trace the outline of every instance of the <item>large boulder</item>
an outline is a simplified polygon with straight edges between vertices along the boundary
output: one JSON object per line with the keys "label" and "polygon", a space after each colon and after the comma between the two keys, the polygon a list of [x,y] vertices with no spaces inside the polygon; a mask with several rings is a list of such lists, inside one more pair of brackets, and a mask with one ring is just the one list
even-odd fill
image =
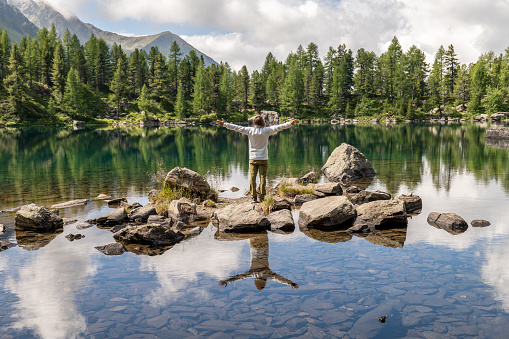
{"label": "large boulder", "polygon": [[269,221],[261,209],[256,207],[258,205],[247,202],[245,203],[237,204],[227,206],[224,208],[214,212],[211,218],[212,223],[222,232],[252,232],[261,231],[266,229],[271,226]]}
{"label": "large boulder", "polygon": [[15,214],[15,227],[22,230],[31,230],[44,232],[47,231],[51,231],[63,227],[63,219],[59,216],[58,211],[49,209],[45,207],[34,204],[30,204],[21,207]]}
{"label": "large boulder", "polygon": [[397,197],[397,199],[404,201],[405,205],[406,213],[410,213],[421,210],[422,208],[422,200],[419,196],[415,195],[412,193],[408,194],[403,194]]}
{"label": "large boulder", "polygon": [[183,234],[179,232],[175,232],[172,228],[167,225],[163,225],[147,224],[149,225],[129,226],[115,233],[113,236],[115,240],[122,243],[155,245],[158,246],[166,246],[175,244],[184,238]]}
{"label": "large boulder", "polygon": [[490,119],[493,121],[499,121],[505,119],[509,116],[509,113],[507,112],[498,112],[490,115]]}
{"label": "large boulder", "polygon": [[191,193],[204,196],[207,195],[210,189],[210,186],[206,180],[198,173],[187,168],[175,167],[166,175],[164,186],[167,187],[174,187],[178,189],[182,189]]}
{"label": "large boulder", "polygon": [[334,150],[321,170],[329,181],[336,182],[347,182],[366,177],[374,177],[376,173],[372,166],[362,153],[354,147],[345,143],[343,143]]}
{"label": "large boulder", "polygon": [[150,205],[146,205],[146,206],[133,209],[128,215],[129,219],[134,221],[138,221],[145,222],[152,215],[156,215],[157,213],[155,207]]}
{"label": "large boulder", "polygon": [[186,224],[189,224],[195,220],[197,215],[196,205],[185,198],[180,199],[171,201],[171,202],[168,208],[168,216],[174,221],[180,221]]}
{"label": "large boulder", "polygon": [[393,199],[391,200],[380,200],[371,202],[361,205],[356,208],[357,214],[357,218],[352,227],[347,230],[351,232],[371,232],[377,230],[381,230],[395,228],[400,228],[407,225],[407,215],[404,202],[397,199]]}
{"label": "large boulder", "polygon": [[464,232],[468,229],[468,223],[460,216],[454,213],[447,213],[431,212],[428,216],[427,220],[429,224],[437,228],[442,229],[446,231],[451,234],[455,235],[460,234]]}
{"label": "large boulder", "polygon": [[323,198],[304,203],[300,209],[299,218],[299,227],[318,228],[333,228],[342,224],[355,218],[356,213],[354,208],[350,201],[345,196],[332,196]]}
{"label": "large boulder", "polygon": [[295,229],[295,224],[290,210],[286,209],[283,209],[270,213],[267,217],[270,223],[270,227],[272,231],[277,231],[290,232]]}
{"label": "large boulder", "polygon": [[350,201],[355,205],[360,205],[374,201],[381,200],[390,200],[392,196],[388,193],[377,190],[375,191],[362,191],[358,193],[351,197]]}
{"label": "large boulder", "polygon": [[127,217],[127,213],[125,211],[124,207],[119,207],[115,209],[98,218],[97,219],[96,221],[98,225],[111,227],[122,224]]}

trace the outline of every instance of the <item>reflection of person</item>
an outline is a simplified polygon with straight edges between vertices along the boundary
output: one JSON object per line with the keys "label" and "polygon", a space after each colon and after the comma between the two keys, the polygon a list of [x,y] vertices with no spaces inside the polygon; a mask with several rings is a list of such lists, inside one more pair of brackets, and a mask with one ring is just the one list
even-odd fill
{"label": "reflection of person", "polygon": [[262,290],[265,286],[268,279],[273,279],[278,282],[283,284],[290,285],[292,289],[297,289],[298,285],[290,280],[283,277],[274,272],[270,269],[268,260],[269,250],[268,238],[267,234],[260,234],[250,238],[251,252],[251,265],[249,271],[241,274],[238,274],[225,280],[219,281],[220,285],[226,287],[228,283],[252,277],[254,280],[255,285],[258,290]]}
{"label": "reflection of person", "polygon": [[258,170],[260,173],[260,201],[263,201],[266,193],[266,176],[268,164],[268,137],[280,131],[298,123],[298,120],[293,119],[289,122],[270,127],[266,127],[263,117],[261,115],[257,115],[253,121],[253,127],[244,127],[225,122],[224,120],[215,122],[219,125],[238,132],[247,135],[249,140],[249,159],[250,181],[250,190],[253,202],[257,201],[256,179]]}

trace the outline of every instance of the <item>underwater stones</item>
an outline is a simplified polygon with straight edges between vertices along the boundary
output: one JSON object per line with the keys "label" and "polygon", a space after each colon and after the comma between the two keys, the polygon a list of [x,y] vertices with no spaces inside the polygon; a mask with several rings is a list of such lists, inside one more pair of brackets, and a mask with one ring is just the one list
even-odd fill
{"label": "underwater stones", "polygon": [[230,205],[214,212],[211,218],[212,223],[222,232],[238,232],[259,231],[267,229],[271,224],[261,209],[256,207],[258,206],[249,202],[245,203]]}
{"label": "underwater stones", "polygon": [[332,196],[323,198],[304,203],[300,209],[299,220],[299,227],[306,227],[331,228],[347,222],[355,217],[356,213],[350,201],[345,196]]}
{"label": "underwater stones", "polygon": [[30,204],[21,207],[16,213],[15,218],[15,227],[22,230],[31,230],[44,232],[63,227],[63,221],[56,210],[51,210],[45,207],[34,204]]}
{"label": "underwater stones", "polygon": [[468,229],[468,225],[466,221],[460,216],[454,213],[445,213],[431,212],[428,216],[427,220],[430,225],[435,227],[446,231],[451,234],[455,235],[460,234],[464,232]]}
{"label": "underwater stones", "polygon": [[324,166],[322,167],[322,171],[329,181],[336,182],[347,182],[366,177],[374,177],[376,173],[372,166],[363,154],[357,148],[345,143],[343,143],[332,152]]}

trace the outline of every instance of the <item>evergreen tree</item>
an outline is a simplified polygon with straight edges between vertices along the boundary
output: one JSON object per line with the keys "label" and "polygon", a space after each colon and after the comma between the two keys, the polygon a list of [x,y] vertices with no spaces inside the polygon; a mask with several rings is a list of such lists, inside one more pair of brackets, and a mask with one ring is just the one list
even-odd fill
{"label": "evergreen tree", "polygon": [[210,83],[205,70],[203,63],[200,63],[197,69],[195,78],[194,82],[193,101],[193,109],[196,114],[205,114],[209,112],[210,104]]}
{"label": "evergreen tree", "polygon": [[123,101],[127,95],[127,78],[125,70],[125,64],[123,58],[118,58],[116,70],[114,74],[113,78],[110,84],[110,91],[112,92],[111,99],[115,102],[118,113],[121,113],[121,105]]}
{"label": "evergreen tree", "polygon": [[463,64],[458,70],[458,74],[457,79],[455,86],[453,95],[455,100],[455,105],[464,105],[470,101],[470,72],[469,67]]}
{"label": "evergreen tree", "polygon": [[444,75],[445,71],[444,64],[444,59],[445,51],[442,45],[440,47],[435,55],[434,61],[428,81],[428,85],[430,98],[430,102],[434,105],[439,108],[440,116],[442,115],[442,106],[445,102],[445,86]]}
{"label": "evergreen tree", "polygon": [[10,40],[6,29],[4,28],[1,35],[0,40],[0,80],[1,80],[5,79],[8,74],[9,58],[10,60],[11,53],[11,49]]}
{"label": "evergreen tree", "polygon": [[66,80],[65,71],[64,54],[64,50],[63,46],[61,42],[59,42],[56,47],[53,59],[53,65],[52,69],[51,78],[53,85],[54,90],[58,92],[61,96],[63,94],[65,86]]}
{"label": "evergreen tree", "polygon": [[62,102],[65,109],[72,115],[76,115],[83,106],[83,90],[81,85],[79,81],[79,76],[77,70],[71,68],[68,74],[65,87],[64,94]]}
{"label": "evergreen tree", "polygon": [[228,64],[221,64],[221,78],[218,95],[218,105],[217,109],[218,113],[218,117],[222,117],[226,115],[229,111],[230,113],[233,96],[233,83],[231,74],[231,70]]}
{"label": "evergreen tree", "polygon": [[18,116],[23,117],[24,115],[24,110],[23,105],[26,99],[27,91],[25,80],[23,77],[24,70],[23,69],[23,64],[17,43],[14,43],[11,48],[11,52],[9,60],[9,64],[8,68],[9,74],[3,81],[9,95],[8,99],[14,113]]}
{"label": "evergreen tree", "polygon": [[352,52],[349,50],[343,54],[339,60],[339,64],[333,69],[333,81],[328,104],[331,109],[336,112],[342,111],[346,111],[346,106],[349,100],[353,83],[353,75],[354,69]]}
{"label": "evergreen tree", "polygon": [[304,84],[302,71],[300,67],[300,59],[298,56],[294,56],[291,60],[290,66],[287,73],[283,87],[281,95],[281,105],[283,110],[289,112],[294,116],[297,115],[302,104],[304,97]]}
{"label": "evergreen tree", "polygon": [[374,97],[374,92],[375,70],[376,54],[373,52],[367,52],[364,48],[360,48],[357,52],[356,56],[355,61],[356,72],[354,78],[354,86],[358,94],[362,97]]}
{"label": "evergreen tree", "polygon": [[151,96],[157,101],[161,102],[167,98],[168,90],[168,82],[166,62],[164,57],[162,53],[159,53],[154,59],[153,64],[154,72],[152,77],[150,80],[150,88]]}
{"label": "evergreen tree", "polygon": [[252,107],[257,111],[258,111],[263,103],[263,79],[261,74],[256,70],[252,73],[250,82],[249,93],[249,102]]}
{"label": "evergreen tree", "polygon": [[150,95],[147,85],[143,85],[141,92],[140,97],[138,104],[138,106],[141,111],[150,112],[152,104],[151,102]]}
{"label": "evergreen tree", "polygon": [[459,65],[458,61],[457,56],[454,50],[454,46],[451,44],[448,49],[444,54],[444,65],[445,69],[444,80],[444,87],[445,97],[449,99],[453,97],[454,89],[457,78]]}
{"label": "evergreen tree", "polygon": [[182,82],[179,81],[178,85],[177,94],[177,99],[176,103],[175,110],[177,114],[177,119],[180,120],[185,120],[186,118],[186,111],[187,111],[186,107],[186,103],[185,92],[183,87]]}
{"label": "evergreen tree", "polygon": [[246,109],[248,105],[250,79],[248,71],[246,66],[244,65],[241,69],[238,74],[236,88],[236,95],[242,109]]}
{"label": "evergreen tree", "polygon": [[481,59],[472,67],[471,74],[471,82],[470,97],[469,112],[474,113],[481,113],[483,109],[481,102],[482,99],[486,93],[488,78],[486,68],[484,63]]}
{"label": "evergreen tree", "polygon": [[178,87],[178,71],[180,63],[182,59],[182,55],[180,47],[175,40],[170,47],[169,62],[168,61],[169,76],[169,81],[171,85],[171,93],[177,93]]}

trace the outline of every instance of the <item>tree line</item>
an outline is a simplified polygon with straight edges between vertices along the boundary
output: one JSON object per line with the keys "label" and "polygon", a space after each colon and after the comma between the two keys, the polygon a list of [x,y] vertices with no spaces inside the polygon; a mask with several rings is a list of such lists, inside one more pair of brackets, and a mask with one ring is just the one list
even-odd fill
{"label": "tree line", "polygon": [[75,34],[71,35],[67,29],[61,38],[52,24],[51,29],[42,28],[35,37],[27,36],[18,43],[11,43],[6,30],[2,31],[0,38],[0,121],[23,123],[32,121],[55,122],[73,119],[89,119],[124,116],[135,119],[145,119],[151,115],[161,119],[210,121],[219,118],[238,120],[245,119],[247,110],[276,110],[285,115],[302,118],[353,117],[379,117],[390,115],[411,119],[424,117],[431,111],[436,115],[460,116],[459,110],[470,114],[491,113],[506,109],[509,84],[509,50],[498,56],[490,52],[481,55],[476,63],[460,64],[453,45],[438,48],[432,64],[427,64],[424,52],[414,45],[404,52],[396,36],[392,40],[387,51],[378,56],[375,52],[359,48],[355,54],[343,44],[329,48],[325,58],[320,58],[317,44],[311,43],[305,48],[300,46],[283,61],[278,60],[269,52],[261,69],[249,72],[246,65],[236,72],[226,63],[205,65],[204,60],[193,50],[184,56],[176,41],[172,44],[167,56],[155,46],[148,51],[136,49],[128,55],[119,45],[108,46],[104,40],[93,35],[82,45]]}

